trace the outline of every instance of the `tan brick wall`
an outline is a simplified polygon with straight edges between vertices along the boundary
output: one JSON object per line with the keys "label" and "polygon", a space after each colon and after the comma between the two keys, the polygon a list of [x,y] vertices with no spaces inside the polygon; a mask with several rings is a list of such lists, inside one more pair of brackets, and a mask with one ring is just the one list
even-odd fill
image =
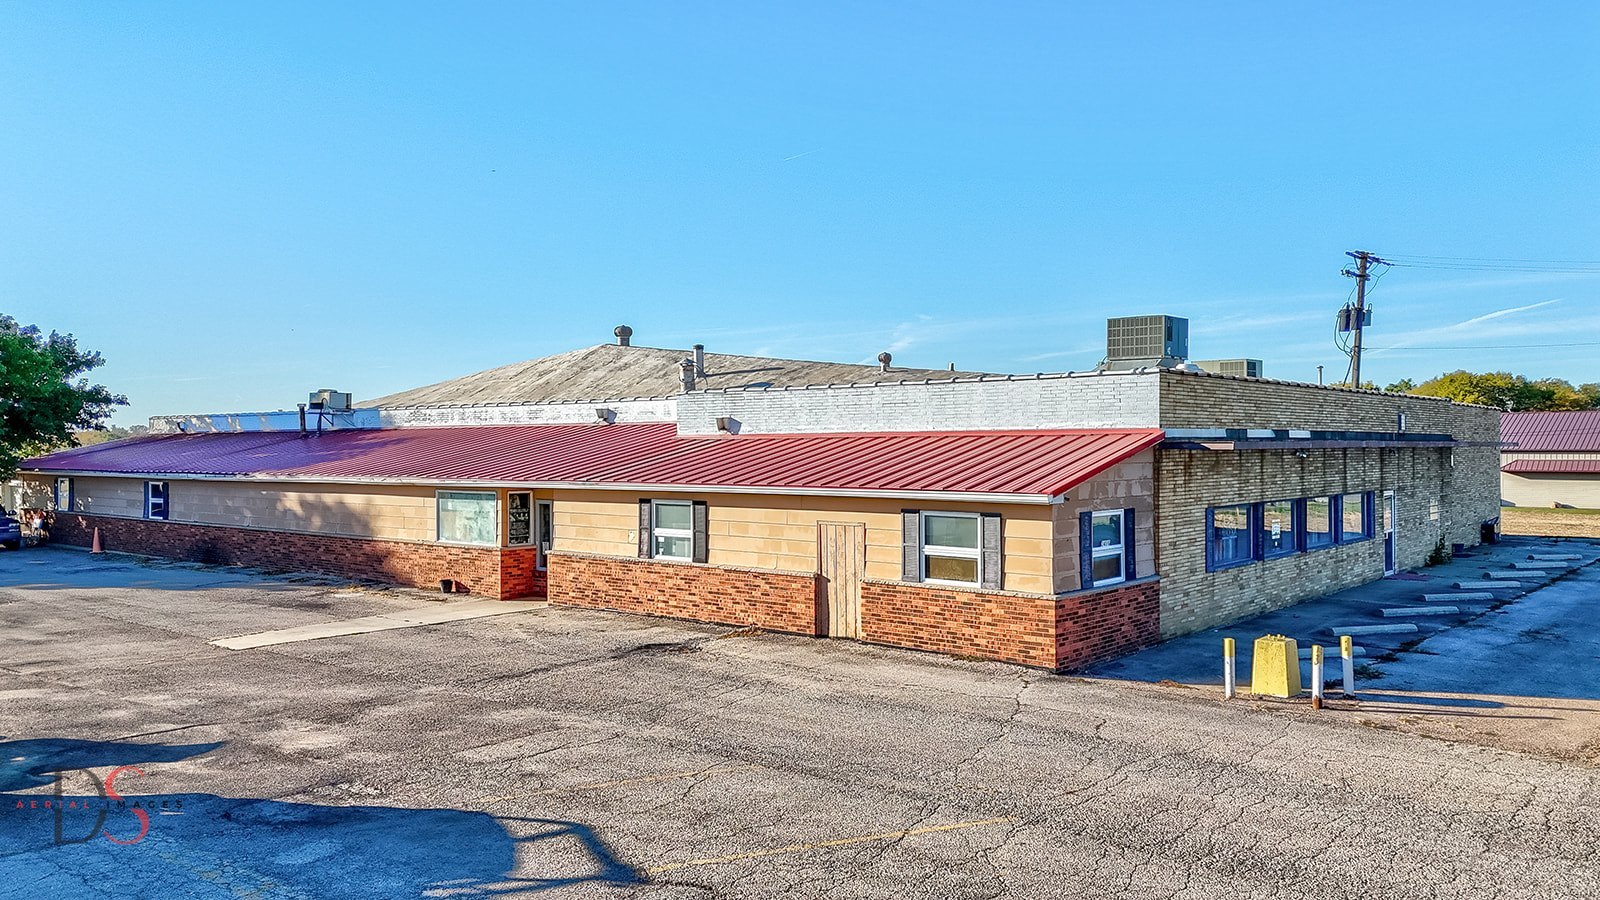
{"label": "tan brick wall", "polygon": [[[1158,492],[1162,514],[1158,531],[1159,565],[1162,576],[1162,633],[1168,637],[1218,625],[1382,577],[1383,568],[1381,515],[1383,490],[1397,492],[1397,565],[1403,569],[1422,565],[1442,535],[1446,543],[1477,544],[1480,523],[1498,513],[1497,490],[1483,491],[1481,471],[1463,470],[1461,449],[1375,449],[1309,450],[1303,460],[1292,451],[1159,451]],[[1370,491],[1376,492],[1379,518],[1374,539],[1267,560],[1211,573],[1205,572],[1205,517],[1206,507]]]}
{"label": "tan brick wall", "polygon": [[[1003,580],[1005,590],[1038,593],[1053,592],[1053,551],[1051,508],[1043,505],[1009,505],[864,499],[715,494],[701,495],[660,493],[649,495],[655,499],[697,499],[707,501],[708,563],[715,566],[808,573],[816,570],[818,523],[863,523],[867,545],[866,576],[894,581],[901,577],[901,513],[905,508],[1002,514]],[[556,491],[555,510],[556,551],[636,558],[639,495],[612,491]]]}
{"label": "tan brick wall", "polygon": [[1160,377],[1160,425],[1167,428],[1199,428],[1212,427],[1329,430],[1396,431],[1397,413],[1406,412],[1406,431],[1451,434],[1464,439],[1498,441],[1500,411],[1484,407],[1466,406],[1439,399],[1400,394],[1332,389],[1313,385],[1283,383],[1218,376],[1163,372]]}

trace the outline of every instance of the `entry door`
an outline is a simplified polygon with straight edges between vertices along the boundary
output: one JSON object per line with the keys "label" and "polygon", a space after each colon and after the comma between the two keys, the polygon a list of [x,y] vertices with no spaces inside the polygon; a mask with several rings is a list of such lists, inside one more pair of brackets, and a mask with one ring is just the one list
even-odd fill
{"label": "entry door", "polygon": [[537,504],[537,529],[539,550],[537,560],[537,568],[543,570],[547,568],[548,562],[548,556],[553,546],[553,502],[548,500],[539,500]]}
{"label": "entry door", "polygon": [[1384,559],[1384,571],[1386,575],[1392,575],[1396,573],[1396,499],[1394,491],[1385,491],[1383,495],[1382,512]]}
{"label": "entry door", "polygon": [[865,554],[865,526],[860,524],[820,523],[819,528],[819,579],[825,607],[827,634],[832,637],[859,638],[861,618],[861,583],[864,572]]}

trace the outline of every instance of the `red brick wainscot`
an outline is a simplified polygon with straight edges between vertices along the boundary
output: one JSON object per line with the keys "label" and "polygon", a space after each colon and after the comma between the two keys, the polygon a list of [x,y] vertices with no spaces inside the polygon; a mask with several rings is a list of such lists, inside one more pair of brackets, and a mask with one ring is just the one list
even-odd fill
{"label": "red brick wainscot", "polygon": [[47,514],[51,542],[89,547],[94,529],[99,528],[104,549],[216,564],[244,565],[276,570],[312,572],[397,583],[436,592],[442,579],[453,579],[461,590],[481,596],[507,599],[535,595],[545,573],[534,570],[537,548],[496,548],[430,544],[65,513]]}
{"label": "red brick wainscot", "polygon": [[816,575],[565,552],[552,552],[548,564],[548,595],[550,603],[737,625],[752,625],[776,631],[810,635],[819,634]]}
{"label": "red brick wainscot", "polygon": [[867,579],[862,583],[862,639],[871,642],[966,657],[975,657],[1055,670],[1078,668],[1159,642],[1159,580],[1154,578],[1113,587],[1057,596],[995,591]]}

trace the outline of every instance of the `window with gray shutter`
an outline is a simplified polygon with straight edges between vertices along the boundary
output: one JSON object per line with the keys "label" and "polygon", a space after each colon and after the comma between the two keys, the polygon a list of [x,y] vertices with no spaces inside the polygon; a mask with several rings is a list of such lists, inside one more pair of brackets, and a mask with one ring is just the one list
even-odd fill
{"label": "window with gray shutter", "polygon": [[1125,578],[1130,581],[1137,579],[1137,571],[1135,547],[1135,512],[1133,508],[1124,509],[1123,524],[1124,528],[1124,552]]}
{"label": "window with gray shutter", "polygon": [[1000,589],[1002,585],[1002,522],[1000,514],[983,514],[981,526],[981,587],[992,589]]}
{"label": "window with gray shutter", "polygon": [[1094,582],[1093,571],[1093,513],[1089,511],[1079,513],[1080,561],[1080,589],[1086,589],[1092,587]]}
{"label": "window with gray shutter", "polygon": [[692,512],[692,530],[693,534],[692,561],[698,563],[705,563],[708,559],[708,510],[707,503],[702,501],[694,501]]}
{"label": "window with gray shutter", "polygon": [[652,523],[652,502],[647,499],[641,499],[639,503],[638,544],[638,557],[643,558],[651,558],[653,554]]}
{"label": "window with gray shutter", "polygon": [[902,510],[902,521],[903,542],[902,551],[902,580],[909,582],[918,582],[922,581],[921,568],[921,519],[920,512],[915,510]]}

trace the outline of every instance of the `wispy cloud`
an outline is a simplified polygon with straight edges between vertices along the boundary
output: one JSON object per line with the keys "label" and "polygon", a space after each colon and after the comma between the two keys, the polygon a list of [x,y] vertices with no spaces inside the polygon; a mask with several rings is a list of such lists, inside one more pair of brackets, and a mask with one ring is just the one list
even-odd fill
{"label": "wispy cloud", "polygon": [[810,150],[801,153],[786,157],[782,160],[785,162],[793,161],[817,152],[820,148],[816,149]]}
{"label": "wispy cloud", "polygon": [[[1561,303],[1563,298],[1555,298],[1538,302],[1496,310],[1448,325],[1419,330],[1387,342],[1387,346],[1372,351],[1373,355],[1415,347],[1446,338],[1462,339],[1464,335],[1469,339],[1481,342],[1505,337],[1519,330],[1514,323],[1510,328],[1500,325],[1488,328],[1480,327],[1487,323]],[[1570,327],[1570,323],[1562,323],[1562,327]]]}

